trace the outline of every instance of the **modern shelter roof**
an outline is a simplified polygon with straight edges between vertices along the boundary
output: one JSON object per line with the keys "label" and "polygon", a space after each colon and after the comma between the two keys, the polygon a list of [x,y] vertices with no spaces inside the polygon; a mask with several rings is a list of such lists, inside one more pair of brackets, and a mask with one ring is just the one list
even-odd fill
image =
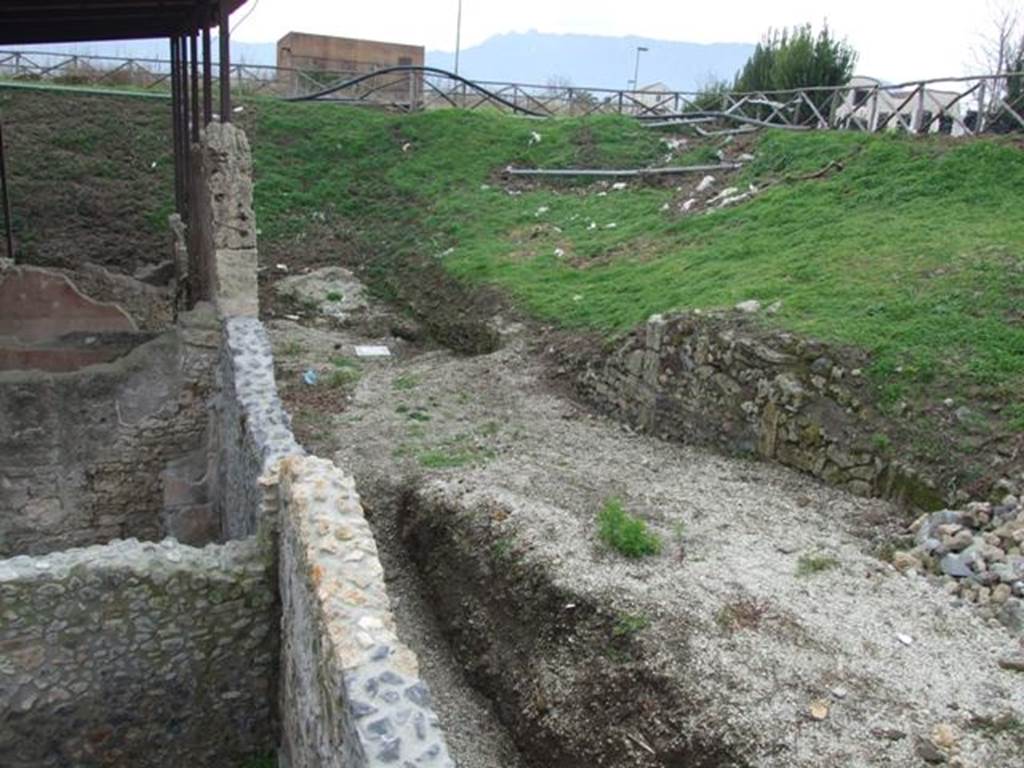
{"label": "modern shelter roof", "polygon": [[[0,0],[0,45],[17,45],[38,43],[125,39],[168,38],[196,28],[200,12],[207,6],[216,9],[218,0]],[[247,0],[222,0],[229,14],[244,4]]]}

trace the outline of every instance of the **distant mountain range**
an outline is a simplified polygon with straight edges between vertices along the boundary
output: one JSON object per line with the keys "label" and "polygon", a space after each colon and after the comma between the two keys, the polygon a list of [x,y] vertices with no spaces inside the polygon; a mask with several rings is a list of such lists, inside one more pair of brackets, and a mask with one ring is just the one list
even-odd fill
{"label": "distant mountain range", "polygon": [[[463,50],[460,55],[460,73],[473,79],[507,81],[544,85],[554,78],[582,86],[625,88],[634,75],[638,47],[649,48],[640,57],[639,75],[640,85],[661,82],[676,90],[694,90],[712,77],[732,79],[753,51],[754,45],[731,43],[702,44],[666,41],[639,37],[610,37],[572,34],[560,35],[529,32],[497,35],[476,46]],[[454,53],[430,50],[427,55],[428,64],[446,69],[453,69]]]}
{"label": "distant mountain range", "polygon": [[[677,90],[693,90],[712,77],[731,79],[753,51],[753,45],[741,43],[696,44],[637,37],[613,37],[570,34],[560,35],[532,32],[495,35],[479,45],[464,49],[460,55],[460,73],[472,79],[507,81],[542,85],[552,81],[580,86],[624,88],[633,77],[638,46],[649,49],[641,54],[639,76],[641,86],[659,81]],[[167,41],[122,41],[36,46],[32,49],[105,56],[167,59]],[[276,62],[276,43],[248,43],[232,41],[232,55],[235,62],[272,65]],[[427,65],[451,70],[454,65],[454,53],[442,51],[427,51]]]}

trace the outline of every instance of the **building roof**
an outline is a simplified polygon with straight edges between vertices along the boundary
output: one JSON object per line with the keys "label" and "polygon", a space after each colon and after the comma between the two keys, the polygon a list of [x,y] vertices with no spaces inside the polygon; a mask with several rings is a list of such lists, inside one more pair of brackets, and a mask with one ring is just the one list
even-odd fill
{"label": "building roof", "polygon": [[[205,6],[216,8],[217,3],[203,0],[0,0],[0,45],[99,40],[158,38],[176,36],[197,27],[198,15]],[[229,14],[244,4],[247,0],[224,0]]]}

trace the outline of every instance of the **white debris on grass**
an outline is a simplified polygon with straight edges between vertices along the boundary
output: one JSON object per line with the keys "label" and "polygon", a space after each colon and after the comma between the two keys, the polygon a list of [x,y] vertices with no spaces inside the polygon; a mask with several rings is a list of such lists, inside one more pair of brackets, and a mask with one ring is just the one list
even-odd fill
{"label": "white debris on grass", "polygon": [[554,248],[554,256],[559,259],[564,257],[565,253],[564,249],[559,247]]}
{"label": "white debris on grass", "polygon": [[587,230],[593,230],[597,228],[597,223],[594,221],[590,221],[587,227]]}
{"label": "white debris on grass", "polygon": [[617,223],[613,222],[605,225],[606,230],[607,229],[613,229],[617,227]]}
{"label": "white debris on grass", "polygon": [[694,198],[690,198],[683,203],[679,208],[684,212],[689,212],[694,206],[698,201]]}
{"label": "white debris on grass", "polygon": [[355,345],[355,356],[362,358],[379,358],[392,356],[389,349],[386,345]]}
{"label": "white debris on grass", "polygon": [[738,311],[750,314],[760,311],[761,307],[761,302],[755,299],[749,299],[751,300],[742,301],[735,305],[735,309]]}
{"label": "white debris on grass", "polygon": [[625,190],[629,185],[625,182],[616,182],[611,185],[611,189],[614,191],[620,191]]}
{"label": "white debris on grass", "polygon": [[534,215],[538,217],[546,213],[550,210],[548,206],[541,205],[536,211]]}
{"label": "white debris on grass", "polygon": [[710,175],[705,175],[697,186],[695,191],[698,193],[703,193],[712,187],[716,181],[715,177]]}
{"label": "white debris on grass", "polygon": [[530,145],[537,144],[541,142],[542,138],[541,134],[535,131],[531,131],[530,138],[528,144]]}

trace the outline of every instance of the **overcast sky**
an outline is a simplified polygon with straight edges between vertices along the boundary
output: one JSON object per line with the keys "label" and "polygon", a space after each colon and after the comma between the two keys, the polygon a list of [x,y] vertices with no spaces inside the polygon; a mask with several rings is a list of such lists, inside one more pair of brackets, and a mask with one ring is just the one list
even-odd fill
{"label": "overcast sky", "polygon": [[[681,0],[626,0],[620,3],[597,0],[463,0],[462,46],[469,47],[502,32],[535,30],[550,33],[574,33],[619,36],[632,35],[687,42],[755,42],[767,28],[810,22],[818,26],[824,20],[860,52],[858,71],[890,81],[967,74],[977,70],[971,52],[981,34],[989,31],[998,0],[924,0],[736,0],[700,2]],[[274,41],[290,30],[419,44],[431,49],[454,50],[457,0],[374,0],[359,3],[340,0],[249,0],[232,21],[253,10],[235,31],[236,39],[252,42]],[[1024,8],[1024,1],[1004,0],[1003,7]]]}

